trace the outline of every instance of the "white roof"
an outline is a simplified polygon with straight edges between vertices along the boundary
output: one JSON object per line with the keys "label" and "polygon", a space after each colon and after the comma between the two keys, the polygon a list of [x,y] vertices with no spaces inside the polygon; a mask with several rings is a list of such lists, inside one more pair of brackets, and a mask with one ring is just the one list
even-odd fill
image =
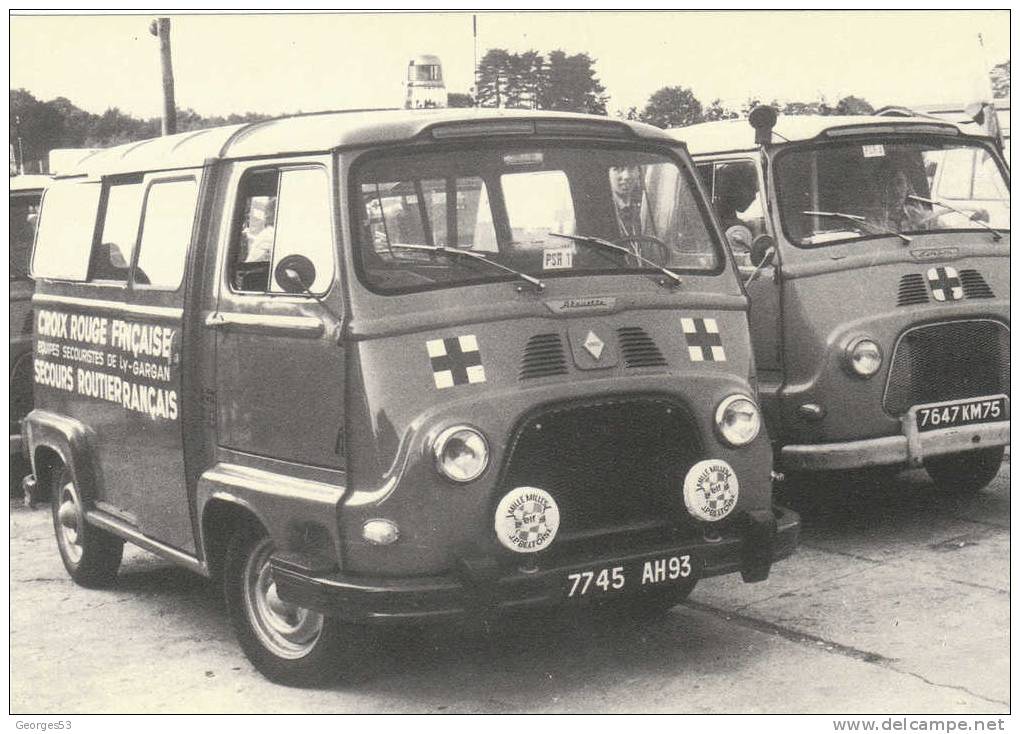
{"label": "white roof", "polygon": [[[873,127],[876,132],[883,130],[930,132],[941,130],[949,134],[959,134],[972,135],[977,132],[951,122],[921,117],[840,116],[802,115],[780,115],[773,130],[772,144],[810,140],[837,129],[844,129],[848,133],[858,129],[862,132]],[[695,124],[681,128],[672,128],[666,132],[685,143],[693,155],[719,152],[755,150],[755,132],[746,118]]]}
{"label": "white roof", "polygon": [[9,178],[9,187],[11,192],[20,192],[37,190],[41,190],[47,187],[52,179],[49,175],[39,174],[24,174]]}
{"label": "white roof", "polygon": [[357,111],[318,113],[195,131],[141,141],[99,151],[81,161],[75,168],[60,172],[62,176],[95,176],[197,167],[210,158],[233,159],[331,151],[341,147],[404,142],[428,132],[437,138],[458,136],[471,137],[499,131],[498,124],[505,121],[510,127],[509,134],[521,136],[535,133],[673,141],[664,131],[645,124],[583,114],[526,110],[461,108],[422,110]]}

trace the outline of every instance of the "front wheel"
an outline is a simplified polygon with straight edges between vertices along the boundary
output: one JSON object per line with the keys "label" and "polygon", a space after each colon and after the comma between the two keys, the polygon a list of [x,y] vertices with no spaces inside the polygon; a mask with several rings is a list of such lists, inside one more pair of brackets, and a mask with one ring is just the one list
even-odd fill
{"label": "front wheel", "polygon": [[122,559],[124,540],[86,523],[83,501],[69,469],[64,466],[59,472],[55,470],[51,493],[53,524],[60,556],[67,572],[78,585],[91,588],[102,588],[113,584]]}
{"label": "front wheel", "polygon": [[1003,459],[1005,446],[996,447],[939,456],[928,459],[923,464],[931,479],[939,489],[958,494],[968,494],[976,492],[989,484],[996,476]]}
{"label": "front wheel", "polygon": [[329,684],[344,674],[343,654],[351,649],[348,630],[341,628],[338,620],[282,600],[279,596],[271,572],[270,557],[274,551],[274,543],[259,526],[243,525],[231,537],[226,554],[223,579],[226,604],[232,625],[243,650],[256,669],[270,680],[284,685],[305,687]]}

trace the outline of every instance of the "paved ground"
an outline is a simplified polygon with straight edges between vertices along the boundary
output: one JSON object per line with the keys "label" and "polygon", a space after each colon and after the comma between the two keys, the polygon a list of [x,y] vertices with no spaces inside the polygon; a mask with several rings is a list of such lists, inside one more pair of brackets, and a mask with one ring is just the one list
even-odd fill
{"label": "paved ground", "polygon": [[733,577],[702,582],[687,603],[653,624],[616,627],[540,619],[506,625],[491,636],[460,631],[393,631],[380,638],[358,684],[321,692],[289,689],[269,684],[250,668],[233,639],[218,593],[208,582],[135,549],[127,552],[117,589],[93,592],[72,585],[59,562],[47,511],[11,505],[11,712],[64,714],[94,712],[475,712],[560,711],[979,713],[1009,711],[1009,462],[989,489],[966,499],[940,497],[918,472],[881,487],[823,483],[781,497],[801,512],[806,525],[799,553],[775,568],[765,584],[745,585]]}

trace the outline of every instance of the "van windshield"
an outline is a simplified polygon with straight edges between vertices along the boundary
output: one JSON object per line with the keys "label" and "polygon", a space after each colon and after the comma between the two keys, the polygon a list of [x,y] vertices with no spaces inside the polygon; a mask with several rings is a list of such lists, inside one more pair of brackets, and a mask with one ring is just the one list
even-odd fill
{"label": "van windshield", "polygon": [[869,237],[941,231],[996,229],[1009,230],[1010,191],[995,157],[983,146],[955,141],[904,141],[900,139],[873,139],[862,141],[835,143],[787,152],[776,157],[775,173],[784,233],[792,243],[806,247]]}
{"label": "van windshield", "polygon": [[[497,265],[541,278],[600,273],[656,272],[653,263],[680,272],[720,271],[721,253],[706,223],[706,214],[689,170],[670,157],[652,152],[575,146],[495,147],[380,156],[363,163],[356,171],[352,190],[359,237],[357,255],[359,275],[371,289],[384,292],[405,292],[515,278]],[[556,234],[593,236],[623,245],[634,255],[563,239]],[[444,256],[436,247],[472,252],[485,258]]]}

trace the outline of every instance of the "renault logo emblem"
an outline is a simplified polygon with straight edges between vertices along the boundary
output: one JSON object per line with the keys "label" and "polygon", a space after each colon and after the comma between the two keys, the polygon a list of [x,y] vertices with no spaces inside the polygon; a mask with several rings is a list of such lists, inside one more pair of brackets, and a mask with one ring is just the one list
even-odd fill
{"label": "renault logo emblem", "polygon": [[583,343],[584,347],[595,360],[600,360],[605,344],[593,331],[589,331]]}

